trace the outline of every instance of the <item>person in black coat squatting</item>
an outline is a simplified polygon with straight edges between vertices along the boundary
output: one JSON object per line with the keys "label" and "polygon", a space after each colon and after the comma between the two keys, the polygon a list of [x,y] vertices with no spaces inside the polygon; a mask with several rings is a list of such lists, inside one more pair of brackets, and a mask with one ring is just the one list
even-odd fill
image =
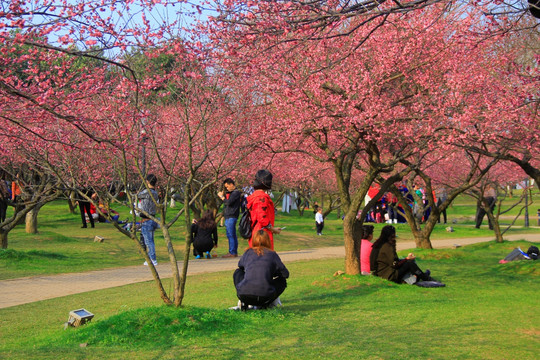
{"label": "person in black coat squatting", "polygon": [[191,232],[193,244],[193,253],[196,259],[200,259],[204,254],[207,259],[211,258],[210,252],[213,248],[217,248],[218,241],[217,226],[212,211],[206,210],[204,213],[202,218],[198,221],[194,221],[191,227]]}
{"label": "person in black coat squatting", "polygon": [[279,297],[284,291],[287,285],[286,279],[289,277],[289,271],[282,262],[277,253],[271,250],[271,245],[269,236],[267,232],[263,230],[259,230],[253,235],[252,247],[247,250],[241,258],[238,264],[238,268],[234,273],[233,278],[239,300],[239,306],[242,310],[246,310],[249,305],[259,308],[268,308],[281,304]]}

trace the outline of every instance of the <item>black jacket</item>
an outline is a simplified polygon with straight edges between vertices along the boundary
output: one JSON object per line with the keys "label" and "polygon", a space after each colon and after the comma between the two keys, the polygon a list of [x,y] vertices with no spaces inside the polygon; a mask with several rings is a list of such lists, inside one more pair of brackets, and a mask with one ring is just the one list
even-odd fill
{"label": "black jacket", "polygon": [[209,229],[200,228],[197,224],[192,224],[191,229],[192,239],[194,248],[198,250],[196,251],[203,252],[210,251],[218,243],[218,239],[217,226]]}
{"label": "black jacket", "polygon": [[372,251],[370,255],[370,264],[371,272],[375,275],[392,281],[397,282],[398,278],[398,269],[400,261],[397,255],[395,246],[387,242],[383,244],[380,248],[372,248]]}
{"label": "black jacket", "polygon": [[273,278],[278,277],[289,278],[289,272],[276,252],[266,249],[262,255],[258,256],[253,249],[249,249],[244,253],[237,266],[245,272],[244,279],[236,285],[237,293],[239,296],[244,295],[253,296],[268,297],[275,293],[276,289],[273,285]]}
{"label": "black jacket", "polygon": [[224,206],[225,206],[223,214],[225,219],[230,218],[239,218],[239,211],[241,203],[242,197],[242,193],[236,189],[231,192],[226,192],[225,196],[225,200],[223,200]]}

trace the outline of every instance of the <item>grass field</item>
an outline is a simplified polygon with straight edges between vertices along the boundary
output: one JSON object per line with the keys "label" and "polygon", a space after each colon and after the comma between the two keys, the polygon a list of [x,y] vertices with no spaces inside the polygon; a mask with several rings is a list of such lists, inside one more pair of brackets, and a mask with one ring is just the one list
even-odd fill
{"label": "grass field", "polygon": [[[60,200],[46,205],[39,213],[39,234],[26,234],[22,224],[9,233],[9,250],[0,250],[0,280],[28,276],[87,271],[99,269],[138,265],[144,261],[131,240],[120,233],[110,224],[98,223],[95,228],[81,229],[80,214],[70,214],[65,200]],[[280,235],[276,236],[276,250],[281,251],[343,245],[343,229],[342,222],[334,212],[325,221],[324,236],[316,236],[312,210],[307,210],[302,218],[295,210],[289,214],[278,212],[275,225],[288,227]],[[441,224],[436,226],[431,238],[434,242],[438,239],[493,236],[493,232],[488,229],[487,224],[480,229],[476,229],[472,224],[476,207],[473,199],[461,196],[448,211],[448,219],[455,231],[450,233],[445,230],[448,225]],[[185,229],[181,218],[172,229],[173,244],[180,257],[184,247]],[[155,240],[157,257],[159,262],[169,261],[162,235],[158,229]],[[398,241],[412,241],[412,236],[408,224],[397,224]],[[224,228],[220,227],[218,255],[226,254],[228,248]],[[540,228],[525,228],[517,226],[510,229],[507,234],[538,233],[540,238]],[[128,218],[128,209],[120,207],[121,219]],[[103,236],[106,240],[102,243],[92,242],[96,235]],[[376,237],[384,224],[375,224]],[[247,246],[247,241],[240,239],[240,250]],[[536,224],[534,218],[531,213],[531,225]]]}
{"label": "grass field", "polygon": [[[436,250],[416,250],[419,266],[431,269],[434,277],[448,285],[443,288],[426,289],[407,285],[399,285],[369,276],[333,276],[334,272],[343,268],[343,259],[296,262],[287,265],[291,273],[288,288],[281,297],[284,306],[278,309],[242,312],[226,310],[237,303],[231,273],[227,272],[189,276],[184,306],[178,309],[162,305],[153,284],[148,282],[43,301],[0,310],[0,359],[13,359],[320,359],[537,359],[540,336],[537,290],[540,272],[538,262],[526,261],[498,264],[500,260],[516,246],[526,248],[531,244],[524,242],[498,244],[489,242],[456,249]],[[97,315],[91,323],[79,328],[63,330],[69,311],[82,306]]]}

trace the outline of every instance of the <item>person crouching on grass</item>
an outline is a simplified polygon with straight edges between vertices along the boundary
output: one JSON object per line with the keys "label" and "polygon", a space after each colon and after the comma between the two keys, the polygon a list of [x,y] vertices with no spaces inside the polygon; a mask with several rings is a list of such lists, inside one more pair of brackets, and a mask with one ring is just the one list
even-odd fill
{"label": "person crouching on grass", "polygon": [[252,247],[247,249],[239,261],[238,268],[233,274],[233,278],[239,301],[239,306],[234,309],[240,308],[245,311],[249,305],[256,308],[270,308],[281,304],[279,297],[284,291],[287,285],[286,279],[289,277],[289,272],[276,252],[271,249],[271,243],[270,238],[267,232],[263,230],[257,230],[253,236]]}

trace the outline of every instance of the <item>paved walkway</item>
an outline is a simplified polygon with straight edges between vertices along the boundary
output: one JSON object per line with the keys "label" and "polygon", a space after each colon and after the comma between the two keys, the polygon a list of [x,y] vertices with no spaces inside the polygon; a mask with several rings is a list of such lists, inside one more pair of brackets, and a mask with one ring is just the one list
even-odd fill
{"label": "paved walkway", "polygon": [[[45,276],[30,277],[0,281],[0,308],[4,308],[64,296],[152,280],[151,272],[145,267],[141,265],[127,267],[94,271],[82,273],[75,273]],[[344,257],[344,247],[329,247],[323,248],[294,251],[278,252],[284,263],[301,260],[311,260],[329,258]],[[189,265],[188,275],[222,271],[233,271],[237,266],[238,258],[218,258],[210,260],[192,260]],[[493,237],[483,237],[481,238],[470,238],[439,240],[432,241],[433,248],[447,248],[452,247],[456,244],[465,245],[493,240]],[[540,242],[540,235],[536,234],[508,235],[505,240],[515,240],[524,239],[529,241]],[[171,277],[172,271],[169,263],[161,263],[156,267],[162,279]],[[397,245],[398,250],[406,249],[415,247],[414,242],[402,242]],[[179,262],[180,270],[183,262]]]}

